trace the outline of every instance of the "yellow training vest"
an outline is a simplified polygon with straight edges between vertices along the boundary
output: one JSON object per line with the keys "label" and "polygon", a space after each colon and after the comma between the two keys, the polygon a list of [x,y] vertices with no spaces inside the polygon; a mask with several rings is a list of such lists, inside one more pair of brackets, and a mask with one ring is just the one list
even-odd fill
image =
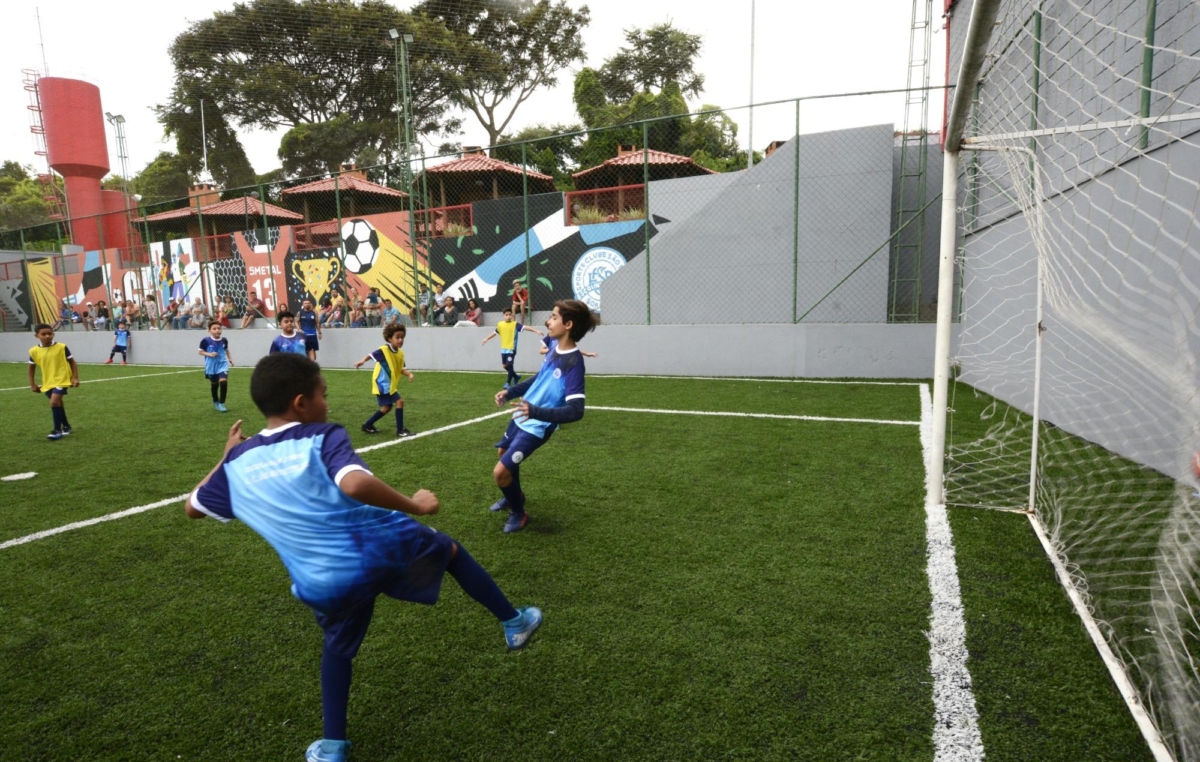
{"label": "yellow training vest", "polygon": [[39,345],[30,349],[30,358],[41,371],[41,383],[40,390],[44,392],[57,387],[70,387],[72,379],[71,368],[66,355],[67,347],[63,344],[55,342],[48,347]]}

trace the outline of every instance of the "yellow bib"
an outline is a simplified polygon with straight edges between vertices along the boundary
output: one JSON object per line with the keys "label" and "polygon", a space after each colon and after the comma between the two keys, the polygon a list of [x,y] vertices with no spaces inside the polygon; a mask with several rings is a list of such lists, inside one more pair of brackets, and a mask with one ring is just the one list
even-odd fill
{"label": "yellow bib", "polygon": [[72,378],[70,366],[66,356],[66,345],[54,341],[49,347],[39,345],[30,349],[30,358],[41,371],[41,391],[47,391],[53,388],[62,387],[70,387]]}

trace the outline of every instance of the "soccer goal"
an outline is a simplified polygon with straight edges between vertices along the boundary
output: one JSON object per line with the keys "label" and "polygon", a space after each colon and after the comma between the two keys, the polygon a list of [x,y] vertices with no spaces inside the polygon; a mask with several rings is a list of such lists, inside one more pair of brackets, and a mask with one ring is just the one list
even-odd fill
{"label": "soccer goal", "polygon": [[[1026,512],[1158,760],[1200,760],[1200,503],[1190,465],[1200,443],[1200,226],[1200,3],[1166,0],[1119,3],[1106,0],[979,0],[958,2],[951,15],[952,64],[959,73],[946,133],[933,460],[929,499],[950,505]],[[955,416],[959,395],[979,395],[986,403],[984,416]]]}

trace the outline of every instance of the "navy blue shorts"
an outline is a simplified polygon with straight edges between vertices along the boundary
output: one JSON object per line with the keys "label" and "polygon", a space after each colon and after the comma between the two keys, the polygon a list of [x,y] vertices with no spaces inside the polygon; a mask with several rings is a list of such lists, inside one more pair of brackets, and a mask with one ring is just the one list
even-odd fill
{"label": "navy blue shorts", "polygon": [[403,398],[399,392],[388,394],[377,394],[376,397],[378,406],[381,407],[391,406],[400,401]]}
{"label": "navy blue shorts", "polygon": [[53,397],[51,396],[56,394],[64,396],[68,394],[68,389],[65,387],[55,387],[44,392],[48,399],[49,398]]}
{"label": "navy blue shorts", "polygon": [[305,334],[305,350],[314,352],[319,351],[319,340],[316,334]]}
{"label": "navy blue shorts", "polygon": [[513,364],[515,357],[515,352],[506,352],[502,351],[500,356],[502,367],[507,369]]}
{"label": "navy blue shorts", "polygon": [[553,429],[551,429],[544,438],[536,436],[525,431],[518,426],[515,420],[509,422],[509,425],[503,437],[495,446],[506,451],[499,460],[510,472],[550,439]]}
{"label": "navy blue shorts", "polygon": [[324,630],[326,647],[335,653],[352,658],[357,654],[372,618],[376,596],[383,594],[399,600],[430,605],[437,603],[442,579],[453,553],[454,541],[448,536],[423,525],[418,533],[401,544],[400,551],[406,562],[402,571],[364,586],[361,599],[347,608],[336,612],[314,611],[318,625]]}
{"label": "navy blue shorts", "polygon": [[205,374],[206,379],[213,383],[217,383],[222,381],[226,381],[228,377],[228,373],[226,372],[215,374]]}

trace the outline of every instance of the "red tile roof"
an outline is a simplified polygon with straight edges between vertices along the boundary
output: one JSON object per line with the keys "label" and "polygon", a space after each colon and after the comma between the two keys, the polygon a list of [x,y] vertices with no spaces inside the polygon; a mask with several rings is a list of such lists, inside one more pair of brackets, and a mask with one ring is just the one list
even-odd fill
{"label": "red tile roof", "polygon": [[[405,192],[390,188],[346,173],[338,177],[336,190],[342,192],[350,191],[360,193],[403,198],[408,197]],[[333,193],[335,189],[335,183],[334,178],[328,178],[281,190],[281,195],[285,196],[302,194]]]}
{"label": "red tile roof", "polygon": [[[243,217],[247,215],[261,219],[263,215],[263,204],[259,199],[244,197],[202,206],[199,211],[203,216],[216,217]],[[197,216],[197,208],[193,205],[183,208],[160,213],[137,219],[136,222],[156,222]],[[268,218],[285,221],[302,221],[304,216],[268,203],[266,207],[266,214]]]}
{"label": "red tile roof", "polygon": [[497,172],[509,172],[519,176],[526,174],[531,179],[553,182],[553,177],[531,170],[523,173],[522,168],[518,166],[482,155],[469,155],[457,160],[434,166],[428,167],[425,171],[431,173],[441,173],[474,172],[486,173]]}
{"label": "red tile roof", "polygon": [[690,165],[689,169],[696,174],[715,174],[714,171],[697,165],[690,157],[672,154],[667,152],[650,149],[643,156],[643,151],[630,152],[606,161],[599,165],[574,173],[572,178],[578,178],[606,168],[622,166],[641,166],[645,163],[652,165]]}

